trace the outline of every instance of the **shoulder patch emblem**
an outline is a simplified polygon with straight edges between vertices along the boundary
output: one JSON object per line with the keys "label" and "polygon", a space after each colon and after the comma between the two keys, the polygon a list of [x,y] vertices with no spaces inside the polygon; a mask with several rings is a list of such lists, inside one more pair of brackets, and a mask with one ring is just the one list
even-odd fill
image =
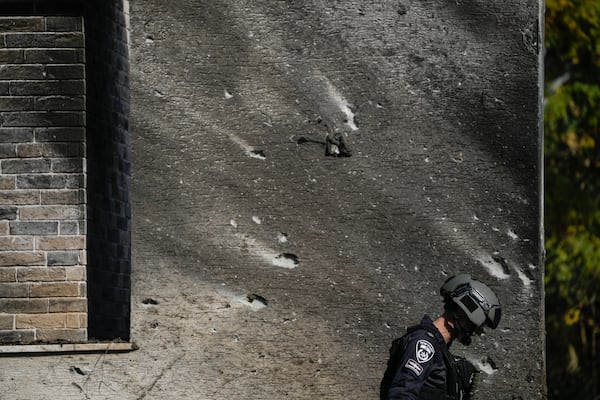
{"label": "shoulder patch emblem", "polygon": [[431,360],[435,354],[435,350],[433,346],[429,341],[425,340],[418,340],[416,344],[416,351],[417,361],[420,363],[425,363]]}
{"label": "shoulder patch emblem", "polygon": [[405,365],[406,368],[413,372],[416,376],[420,376],[423,371],[423,367],[417,362],[413,359],[409,359]]}

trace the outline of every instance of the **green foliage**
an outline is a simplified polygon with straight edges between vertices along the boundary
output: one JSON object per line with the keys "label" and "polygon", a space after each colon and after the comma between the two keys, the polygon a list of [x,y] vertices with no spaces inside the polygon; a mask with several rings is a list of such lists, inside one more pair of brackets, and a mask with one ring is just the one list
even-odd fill
{"label": "green foliage", "polygon": [[600,0],[546,0],[546,84],[545,131],[545,175],[546,285],[548,383],[550,400],[572,397],[579,399],[593,399],[600,394],[599,340],[600,336],[600,231],[600,153]]}

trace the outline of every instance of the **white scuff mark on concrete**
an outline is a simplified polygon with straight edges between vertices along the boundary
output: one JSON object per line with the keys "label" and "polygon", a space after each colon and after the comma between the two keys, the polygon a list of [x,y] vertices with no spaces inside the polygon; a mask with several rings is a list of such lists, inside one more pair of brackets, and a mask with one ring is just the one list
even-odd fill
{"label": "white scuff mark on concrete", "polygon": [[347,118],[347,122],[346,123],[352,131],[355,131],[359,129],[355,122],[354,118],[355,114],[354,113],[350,107],[346,105],[342,109]]}
{"label": "white scuff mark on concrete", "polygon": [[252,238],[238,233],[236,237],[242,240],[245,246],[253,255],[274,266],[287,269],[293,269],[298,267],[298,260],[284,255],[286,254],[281,254],[271,249],[267,246]]}
{"label": "white scuff mark on concrete", "polygon": [[486,373],[488,375],[492,375],[497,371],[490,364],[484,361],[480,360],[468,360],[472,363],[482,372]]}
{"label": "white scuff mark on concrete", "polygon": [[253,301],[251,302],[246,299],[248,298],[244,299],[239,299],[238,301],[243,304],[250,307],[252,310],[257,311],[262,309],[266,307],[267,306],[263,303],[259,301]]}
{"label": "white scuff mark on concrete", "polygon": [[280,232],[279,232],[277,236],[277,239],[279,243],[286,243],[288,240],[288,235],[284,233]]}
{"label": "white scuff mark on concrete", "polygon": [[507,279],[511,276],[504,272],[502,265],[494,260],[490,255],[485,254],[481,254],[476,257],[477,261],[487,270],[489,274],[499,279]]}
{"label": "white scuff mark on concrete", "polygon": [[501,264],[494,259],[494,258],[482,249],[474,248],[470,248],[467,244],[475,242],[464,233],[463,233],[459,226],[451,221],[445,221],[445,223],[437,225],[442,232],[449,240],[449,242],[456,246],[467,255],[472,258],[483,266],[491,276],[500,279],[507,279],[511,276],[505,272]]}
{"label": "white scuff mark on concrete", "polygon": [[231,94],[226,88],[224,91],[224,98],[226,99],[230,99],[234,97],[233,94]]}
{"label": "white scuff mark on concrete", "polygon": [[257,150],[251,146],[244,140],[238,136],[234,134],[229,134],[230,139],[242,149],[246,155],[252,158],[260,159],[261,160],[265,160],[266,158],[262,152]]}
{"label": "white scuff mark on concrete", "polygon": [[263,221],[259,218],[261,217],[256,216],[252,216],[252,221],[257,224],[260,225],[262,222]]}
{"label": "white scuff mark on concrete", "polygon": [[240,304],[248,307],[254,311],[258,311],[266,307],[264,303],[260,301],[249,301],[247,295],[242,294],[234,292],[232,289],[226,288],[217,288],[216,291],[222,296],[226,298],[231,302]]}
{"label": "white scuff mark on concrete", "polygon": [[297,262],[290,258],[284,257],[280,255],[276,256],[273,260],[270,255],[266,255],[268,259],[270,257],[272,262],[275,266],[287,269],[293,269],[297,267]]}
{"label": "white scuff mark on concrete", "polygon": [[459,154],[454,155],[450,155],[451,160],[456,163],[463,163],[464,161],[463,153],[461,152],[457,153]]}
{"label": "white scuff mark on concrete", "polygon": [[515,266],[515,271],[516,271],[519,278],[526,287],[527,287],[531,286],[532,282],[532,281],[520,268],[516,267]]}
{"label": "white scuff mark on concrete", "polygon": [[511,229],[508,229],[507,234],[512,240],[518,240],[519,238],[515,231]]}
{"label": "white scuff mark on concrete", "polygon": [[250,157],[262,160],[264,160],[267,158],[260,152],[258,152],[253,150],[248,154],[246,154],[250,156]]}
{"label": "white scuff mark on concrete", "polygon": [[322,77],[325,81],[328,89],[328,94],[333,101],[346,117],[346,124],[352,131],[356,131],[359,129],[356,123],[355,118],[355,114],[352,109],[352,105],[347,101],[333,84],[326,78]]}

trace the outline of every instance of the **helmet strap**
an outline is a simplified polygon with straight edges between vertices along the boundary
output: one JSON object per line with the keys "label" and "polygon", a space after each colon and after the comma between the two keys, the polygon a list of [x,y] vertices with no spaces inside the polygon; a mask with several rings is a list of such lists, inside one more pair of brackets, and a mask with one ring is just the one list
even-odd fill
{"label": "helmet strap", "polygon": [[460,343],[466,346],[470,345],[472,341],[472,335],[463,325],[463,323],[459,317],[455,322],[456,325],[458,329],[459,335],[458,339]]}
{"label": "helmet strap", "polygon": [[460,343],[466,346],[470,345],[472,341],[472,333],[468,327],[468,325],[463,317],[462,312],[458,307],[451,307],[449,311],[456,334],[455,335]]}

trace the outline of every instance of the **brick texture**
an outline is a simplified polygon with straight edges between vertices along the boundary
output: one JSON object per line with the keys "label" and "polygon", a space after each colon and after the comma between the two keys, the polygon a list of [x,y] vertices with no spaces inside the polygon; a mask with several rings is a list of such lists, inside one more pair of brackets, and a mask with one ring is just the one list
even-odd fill
{"label": "brick texture", "polygon": [[15,317],[12,315],[0,315],[0,330],[4,331],[6,330],[10,330],[14,329],[14,321]]}
{"label": "brick texture", "polygon": [[28,16],[24,17],[0,17],[0,36],[4,41],[0,53],[0,176],[0,344],[42,342],[87,341],[86,254],[85,220],[86,216],[84,166],[86,131],[86,106],[84,17]]}
{"label": "brick texture", "polygon": [[20,314],[16,315],[15,324],[17,329],[48,328],[86,328],[86,319],[84,313],[50,313],[48,314]]}
{"label": "brick texture", "polygon": [[129,106],[129,69],[126,20],[122,0],[86,4],[89,14],[86,23],[87,97],[87,185],[87,224],[89,323],[88,331],[90,338],[102,340],[129,339],[130,311],[130,275],[131,271],[130,206],[129,189],[130,183]]}

